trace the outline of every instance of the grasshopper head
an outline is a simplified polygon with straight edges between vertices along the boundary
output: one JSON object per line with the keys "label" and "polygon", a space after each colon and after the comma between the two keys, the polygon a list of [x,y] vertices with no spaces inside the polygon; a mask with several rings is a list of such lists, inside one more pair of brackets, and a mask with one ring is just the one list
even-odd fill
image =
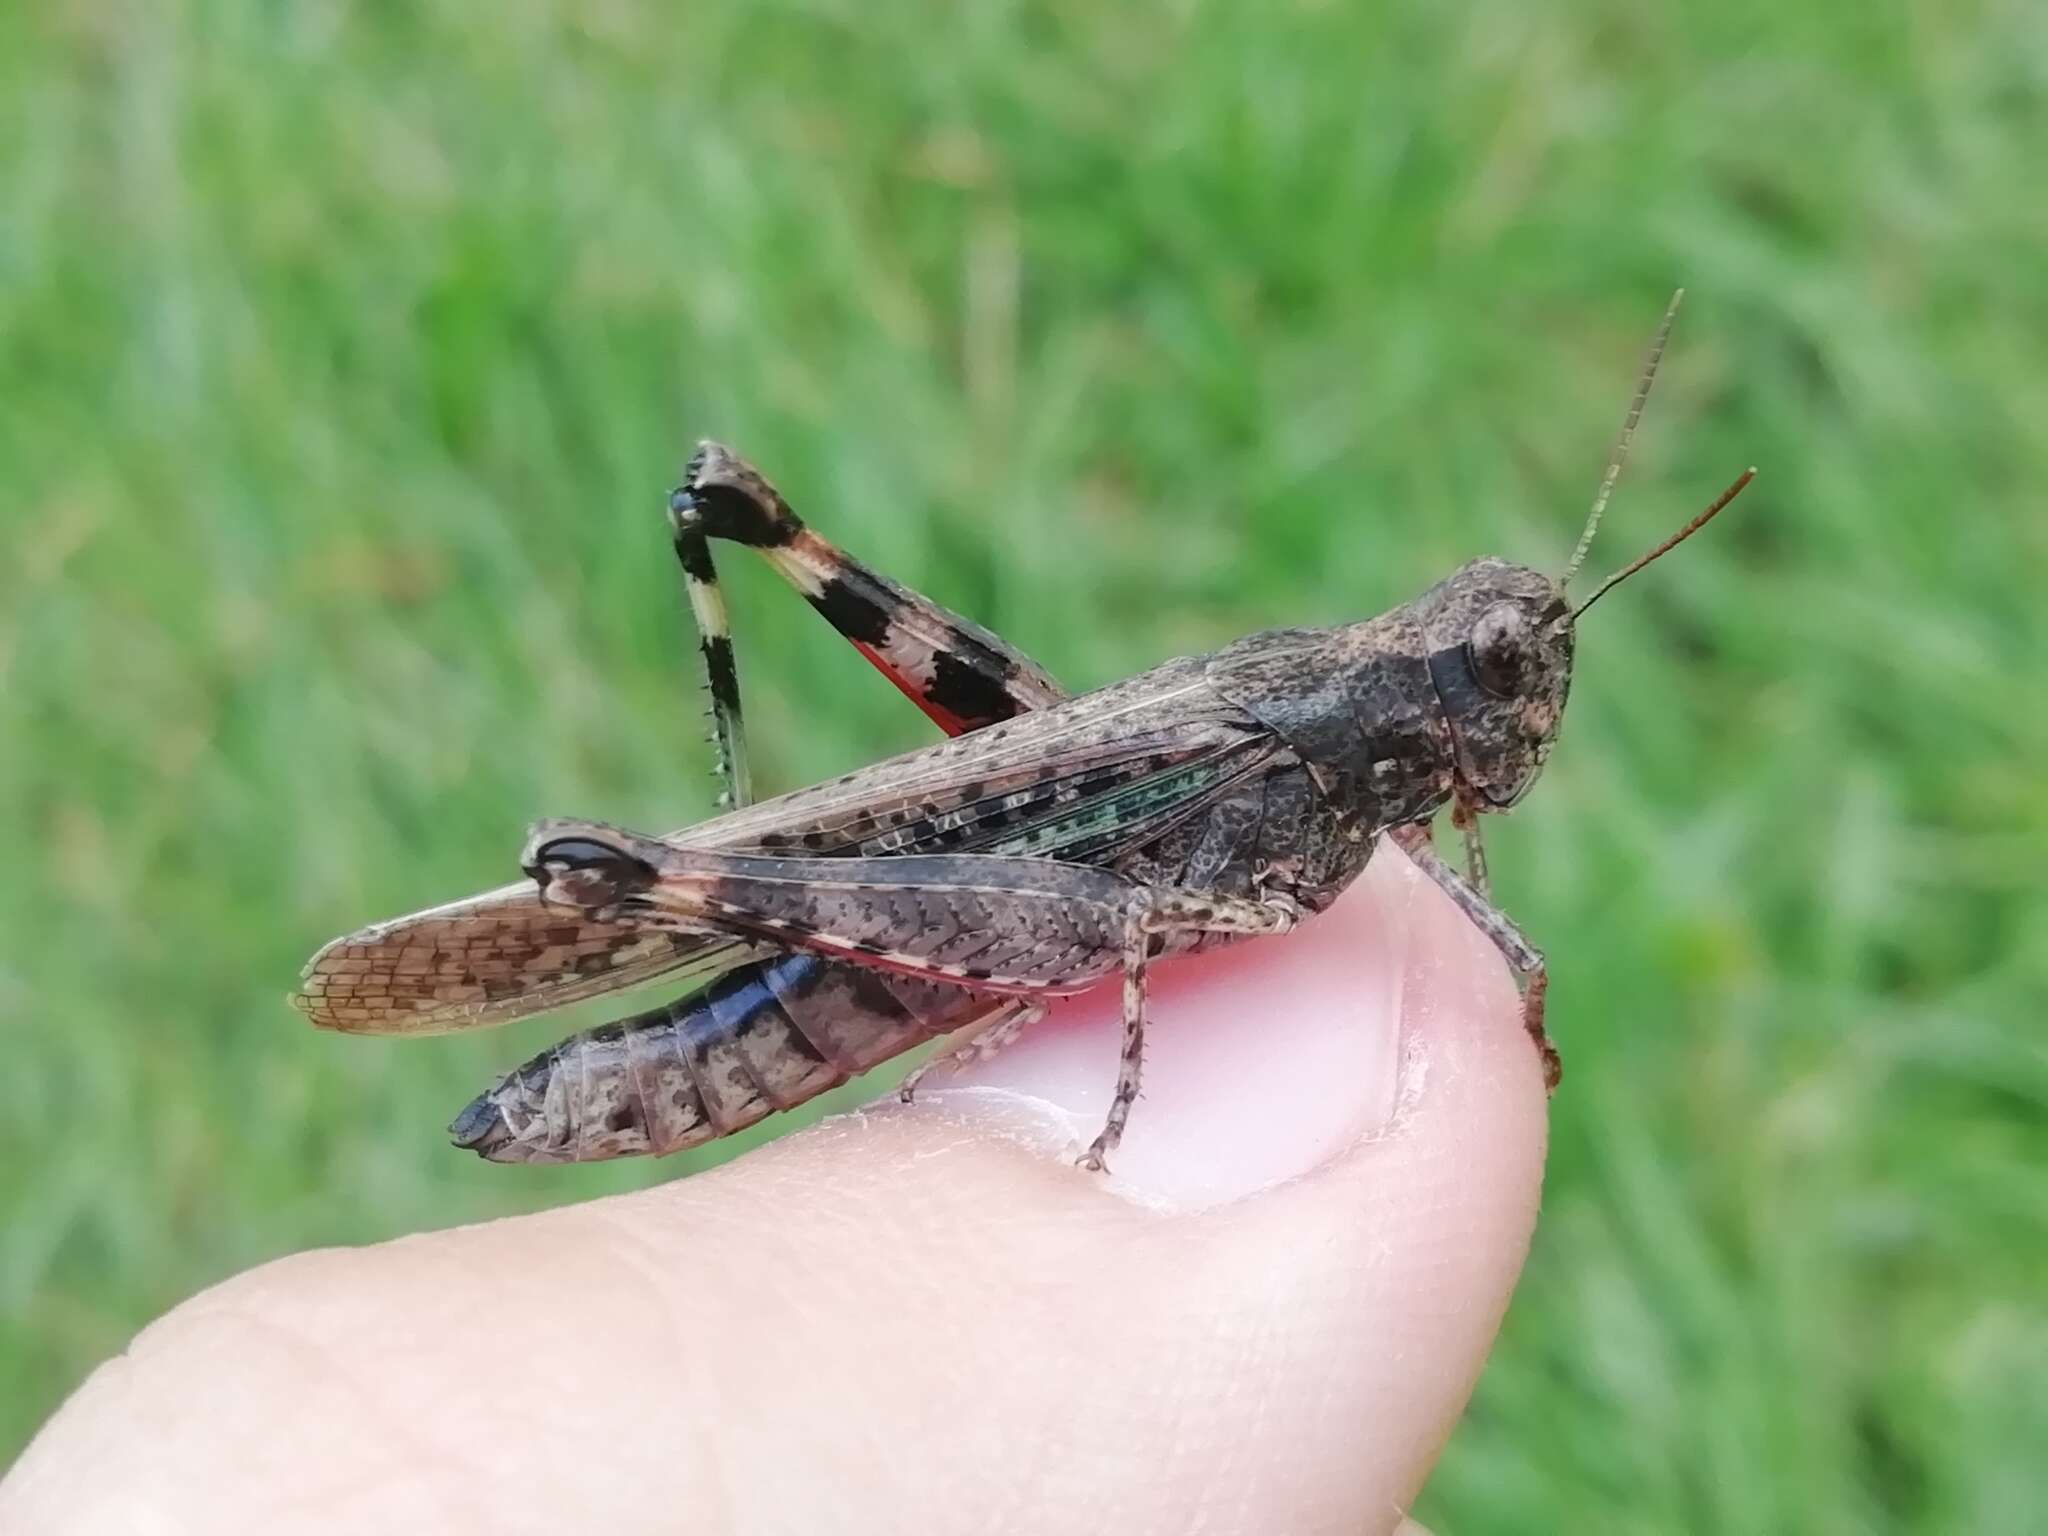
{"label": "grasshopper head", "polygon": [[1417,616],[1424,628],[1430,675],[1454,740],[1454,769],[1467,803],[1479,809],[1507,810],[1532,786],[1556,737],[1569,688],[1576,622],[1600,597],[1698,531],[1742,491],[1756,471],[1747,471],[1690,523],[1603,582],[1574,608],[1564,592],[1586,557],[1626,458],[1684,293],[1675,292],[1655,336],[1613,452],[1577,544],[1558,579],[1496,559],[1476,560],[1422,597]]}
{"label": "grasshopper head", "polygon": [[1559,582],[1534,570],[1489,557],[1468,564],[1422,597],[1417,615],[1426,636],[1429,672],[1453,739],[1456,776],[1480,809],[1507,809],[1533,784],[1556,737],[1569,688],[1574,645],[1573,614]]}
{"label": "grasshopper head", "polygon": [[1565,586],[1579,566],[1605,498],[1605,488],[1564,576],[1555,578],[1492,557],[1473,561],[1418,600],[1416,617],[1424,632],[1430,676],[1453,738],[1456,776],[1477,809],[1504,810],[1514,805],[1536,779],[1555,739],[1569,688],[1577,619],[1610,590],[1692,536],[1737,497],[1755,475],[1751,467],[1688,524],[1607,579],[1574,608],[1565,597]]}

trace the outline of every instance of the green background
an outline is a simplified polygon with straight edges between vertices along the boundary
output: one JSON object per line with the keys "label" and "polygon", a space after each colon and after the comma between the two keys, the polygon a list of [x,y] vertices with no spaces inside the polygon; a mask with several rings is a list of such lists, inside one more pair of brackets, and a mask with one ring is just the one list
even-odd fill
{"label": "green background", "polygon": [[[198,1287],[275,1254],[592,1196],[691,1166],[503,1171],[443,1148],[449,1113],[564,1026],[550,1019],[468,1039],[383,1044],[317,1035],[282,1003],[306,953],[341,929],[504,880],[525,823],[543,811],[673,826],[707,812],[713,789],[661,500],[696,435],[741,445],[831,537],[1009,636],[1077,687],[1261,627],[1368,616],[1480,552],[1561,563],[1669,289],[1692,293],[1594,571],[1661,536],[1749,462],[1764,475],[1730,517],[1587,621],[1571,715],[1543,786],[1491,844],[1502,899],[1554,956],[1553,1020],[1566,1054],[1542,1227],[1500,1348],[1419,1513],[1442,1530],[1958,1531],[2038,1529],[2048,1423],[2047,860],[2048,22],[2036,4],[1530,5],[707,3],[71,4],[0,7],[0,1458],[140,1323]],[[751,562],[731,577],[760,781],[793,786],[927,739],[929,728]]]}

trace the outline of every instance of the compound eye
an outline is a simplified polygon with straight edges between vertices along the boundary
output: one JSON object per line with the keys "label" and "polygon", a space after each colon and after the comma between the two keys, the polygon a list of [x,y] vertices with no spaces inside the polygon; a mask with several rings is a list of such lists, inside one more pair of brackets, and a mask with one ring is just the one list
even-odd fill
{"label": "compound eye", "polygon": [[1520,607],[1512,602],[1495,604],[1479,616],[1467,647],[1473,673],[1482,689],[1498,698],[1512,698],[1520,693],[1532,661],[1529,627]]}

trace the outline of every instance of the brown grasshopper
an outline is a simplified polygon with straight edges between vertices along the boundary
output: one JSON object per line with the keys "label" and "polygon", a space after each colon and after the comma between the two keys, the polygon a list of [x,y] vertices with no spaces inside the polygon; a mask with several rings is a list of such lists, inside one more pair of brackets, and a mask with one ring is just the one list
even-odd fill
{"label": "brown grasshopper", "polygon": [[[699,632],[729,813],[658,839],[587,821],[542,821],[524,848],[528,881],[338,938],[313,957],[295,1002],[317,1025],[351,1033],[432,1033],[509,1020],[668,974],[711,974],[708,983],[667,1005],[570,1037],[514,1071],[464,1109],[451,1128],[456,1143],[498,1162],[558,1162],[665,1153],[737,1131],[938,1036],[963,1038],[943,1061],[990,1053],[1041,1013],[1044,999],[1122,974],[1124,1039],[1114,1099],[1083,1165],[1101,1169],[1138,1095],[1149,962],[1208,943],[1282,932],[1330,905],[1387,835],[1454,899],[1524,978],[1524,1022],[1553,1088],[1560,1065],[1544,1029],[1545,959],[1489,898],[1477,814],[1511,809],[1534,783],[1556,737],[1570,680],[1576,620],[1604,593],[1699,529],[1749,483],[1748,470],[1700,515],[1572,606],[1566,596],[1617,480],[1683,293],[1665,313],[1581,538],[1561,578],[1483,558],[1382,617],[1334,628],[1271,630],[1076,697],[995,636],[865,567],[809,530],[757,471],[717,444],[702,445],[669,503],[672,534]],[[737,673],[709,540],[751,546],[953,739],[815,786],[750,805]],[[1464,876],[1435,854],[1429,824],[1447,806],[1468,850]]]}

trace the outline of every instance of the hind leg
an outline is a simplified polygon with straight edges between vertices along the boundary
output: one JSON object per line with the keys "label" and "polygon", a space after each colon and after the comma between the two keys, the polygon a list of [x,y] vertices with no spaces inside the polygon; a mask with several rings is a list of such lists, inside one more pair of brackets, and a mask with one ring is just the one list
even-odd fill
{"label": "hind leg", "polygon": [[709,543],[722,538],[754,549],[866,658],[950,736],[1063,701],[1068,694],[1035,662],[988,631],[863,564],[806,527],[766,478],[726,447],[708,441],[698,447],[669,503],[669,519],[709,684],[715,742],[728,805],[745,805],[750,797],[741,700],[728,617]]}

